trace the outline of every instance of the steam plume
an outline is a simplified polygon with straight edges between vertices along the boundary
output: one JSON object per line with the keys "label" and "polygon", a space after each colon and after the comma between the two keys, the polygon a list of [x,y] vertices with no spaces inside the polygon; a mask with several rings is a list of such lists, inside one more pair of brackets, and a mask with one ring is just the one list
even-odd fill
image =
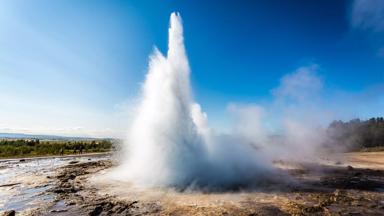
{"label": "steam plume", "polygon": [[143,88],[142,93],[128,137],[126,145],[127,149],[127,158],[122,166],[124,174],[121,178],[144,186],[186,186],[190,185],[209,186],[227,186],[237,184],[242,184],[258,177],[261,169],[267,168],[261,162],[253,146],[249,143],[244,143],[241,138],[231,137],[215,136],[208,127],[206,114],[202,112],[199,104],[195,103],[192,96],[189,77],[190,69],[184,45],[182,21],[179,14],[172,13],[170,19],[168,50],[166,57],[156,49],[150,58],[149,69]]}

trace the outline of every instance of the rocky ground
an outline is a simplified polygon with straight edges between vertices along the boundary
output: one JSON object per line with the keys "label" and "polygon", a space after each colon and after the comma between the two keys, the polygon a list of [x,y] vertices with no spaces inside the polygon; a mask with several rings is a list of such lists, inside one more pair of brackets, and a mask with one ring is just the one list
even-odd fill
{"label": "rocky ground", "polygon": [[303,163],[289,163],[281,161],[275,161],[276,166],[281,168],[281,175],[276,177],[277,181],[271,181],[262,188],[215,192],[200,192],[196,191],[180,192],[173,190],[156,189],[140,191],[127,184],[99,181],[94,181],[95,176],[114,166],[110,159],[95,161],[73,161],[57,170],[54,176],[49,177],[54,179],[54,186],[44,193],[56,195],[54,200],[46,205],[24,214],[31,215],[275,215],[384,215],[384,171],[380,163],[375,165],[373,170],[367,165],[358,166],[359,163],[355,161],[348,164],[337,162],[333,164]]}

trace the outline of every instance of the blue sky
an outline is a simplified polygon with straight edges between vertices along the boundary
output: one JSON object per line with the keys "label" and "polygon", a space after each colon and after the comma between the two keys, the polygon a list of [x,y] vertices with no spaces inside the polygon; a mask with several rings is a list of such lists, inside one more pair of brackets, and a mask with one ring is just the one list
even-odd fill
{"label": "blue sky", "polygon": [[[179,11],[183,19],[186,45],[192,71],[191,77],[195,97],[209,116],[210,124],[216,128],[225,128],[227,123],[226,114],[231,104],[274,104],[283,95],[288,104],[287,95],[297,99],[298,92],[316,92],[304,96],[312,105],[334,111],[332,118],[365,118],[384,115],[384,2],[379,0],[367,0],[347,1],[340,0],[308,1],[293,0],[287,1],[268,0],[252,1],[138,1],[106,1],[76,0],[58,1],[38,0],[34,1],[10,0],[0,2],[0,101],[0,132],[17,132],[72,135],[107,136],[123,136],[129,117],[129,106],[139,93],[140,83],[144,80],[148,62],[148,57],[156,45],[162,52],[166,51],[169,16],[172,11]],[[310,82],[297,85],[297,79]],[[309,104],[299,102],[304,110]]]}

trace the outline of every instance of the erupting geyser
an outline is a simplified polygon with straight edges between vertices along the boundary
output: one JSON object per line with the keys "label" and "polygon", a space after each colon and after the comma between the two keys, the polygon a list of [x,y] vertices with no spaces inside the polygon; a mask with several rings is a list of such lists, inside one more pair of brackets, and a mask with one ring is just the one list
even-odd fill
{"label": "erupting geyser", "polygon": [[168,50],[166,57],[156,49],[150,59],[149,70],[144,83],[140,100],[126,142],[126,159],[120,167],[119,178],[146,186],[172,186],[183,187],[192,185],[208,187],[215,186],[230,186],[236,184],[242,184],[258,176],[260,169],[260,161],[251,145],[243,144],[240,140],[234,141],[235,138],[225,138],[212,134],[206,123],[206,114],[202,113],[199,105],[195,103],[192,96],[189,77],[190,69],[184,45],[183,28],[180,16],[176,13],[172,13],[170,19]]}

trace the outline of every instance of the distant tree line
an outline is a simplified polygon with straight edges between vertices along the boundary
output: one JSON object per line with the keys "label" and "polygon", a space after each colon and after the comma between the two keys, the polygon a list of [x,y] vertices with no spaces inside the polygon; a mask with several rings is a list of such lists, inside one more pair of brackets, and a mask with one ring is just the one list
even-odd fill
{"label": "distant tree line", "polygon": [[34,156],[53,155],[76,154],[84,153],[101,152],[106,152],[111,150],[114,146],[114,141],[109,139],[101,140],[72,141],[67,141],[57,140],[53,141],[45,140],[42,141],[38,139],[5,139],[0,141],[0,157],[17,157]]}
{"label": "distant tree line", "polygon": [[332,144],[333,145],[337,145],[343,147],[347,150],[358,150],[370,148],[375,148],[384,150],[384,117],[378,117],[376,118],[372,118],[368,120],[363,121],[359,119],[354,119],[347,122],[339,121],[335,121],[330,124],[327,130],[328,135]]}

